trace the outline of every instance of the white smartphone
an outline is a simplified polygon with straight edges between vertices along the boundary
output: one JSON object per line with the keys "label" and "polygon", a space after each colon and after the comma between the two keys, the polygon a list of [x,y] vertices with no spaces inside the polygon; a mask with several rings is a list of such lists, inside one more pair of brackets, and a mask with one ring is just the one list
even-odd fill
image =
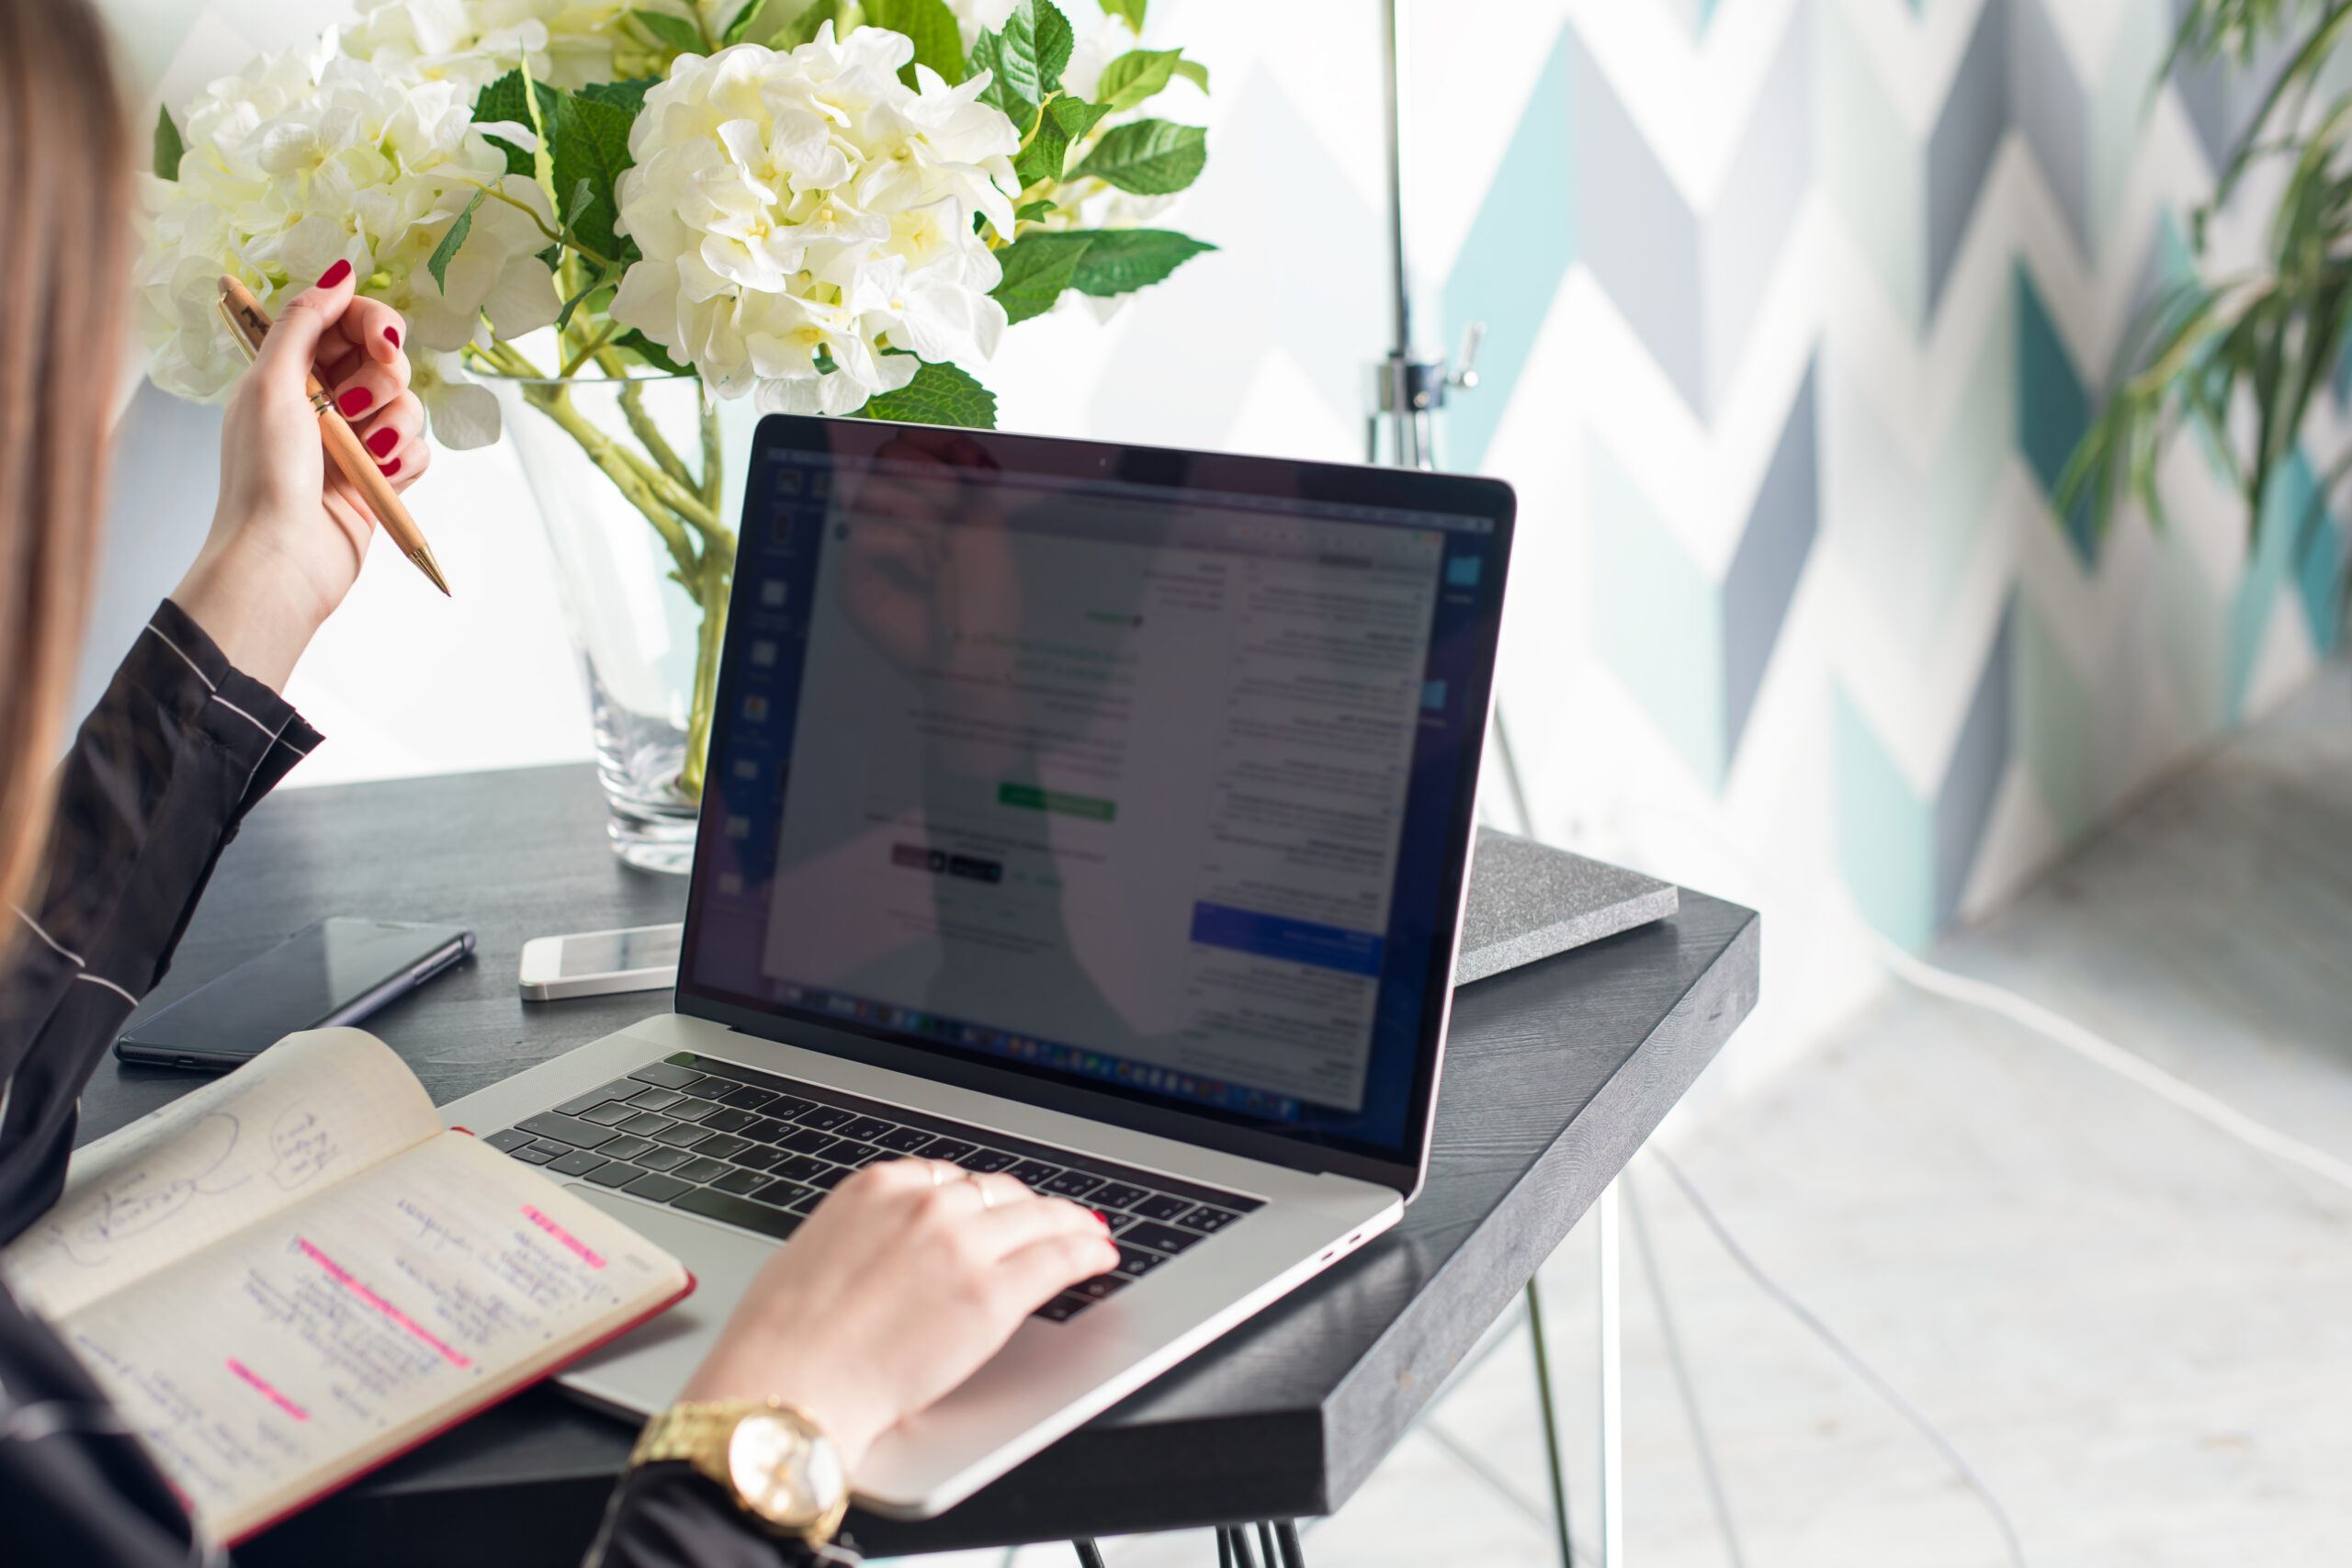
{"label": "white smartphone", "polygon": [[674,923],[628,929],[535,938],[525,942],[520,960],[520,992],[526,1000],[537,1001],[673,987],[682,942],[683,924]]}

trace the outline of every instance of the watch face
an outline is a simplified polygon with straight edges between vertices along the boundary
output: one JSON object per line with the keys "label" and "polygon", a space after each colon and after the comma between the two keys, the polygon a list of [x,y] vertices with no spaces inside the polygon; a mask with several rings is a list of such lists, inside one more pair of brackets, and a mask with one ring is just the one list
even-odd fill
{"label": "watch face", "polygon": [[738,1495],[761,1517],[786,1529],[803,1527],[820,1519],[843,1494],[846,1483],[836,1449],[823,1438],[810,1438],[795,1423],[776,1413],[755,1413],[745,1416],[735,1427],[729,1445],[729,1469]]}

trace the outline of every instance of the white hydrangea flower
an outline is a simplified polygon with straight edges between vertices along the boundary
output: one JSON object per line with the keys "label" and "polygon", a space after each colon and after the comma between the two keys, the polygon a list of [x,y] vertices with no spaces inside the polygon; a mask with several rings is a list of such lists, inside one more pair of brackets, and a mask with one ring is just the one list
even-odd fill
{"label": "white hydrangea flower", "polygon": [[746,0],[357,0],[358,20],[344,39],[346,52],[400,75],[458,80],[474,91],[513,70],[527,55],[534,78],[569,88],[658,73],[665,52],[623,23],[627,12],[658,12],[694,22],[715,39]]}
{"label": "white hydrangea flower", "polygon": [[[150,374],[164,389],[198,400],[221,395],[244,364],[213,308],[220,274],[238,276],[264,303],[306,288],[338,259],[352,263],[362,292],[392,305],[406,316],[411,351],[454,353],[471,339],[484,312],[498,334],[510,338],[552,321],[559,306],[551,274],[536,254],[548,242],[527,209],[553,228],[547,200],[532,180],[506,174],[504,154],[470,126],[470,92],[453,80],[401,81],[366,62],[338,56],[333,32],[314,46],[260,57],[241,74],[213,82],[181,118],[186,150],[175,181],[145,180],[147,243],[138,267],[142,333],[156,354]],[[452,223],[485,185],[503,194],[476,208],[469,238],[447,269],[446,293],[424,265]]]}
{"label": "white hydrangea flower", "polygon": [[911,91],[896,75],[913,52],[902,34],[864,28],[837,42],[829,23],[813,42],[786,54],[752,43],[678,60],[668,81],[651,90],[630,137],[634,165],[618,183],[620,223],[644,254],[626,274],[609,313],[694,365],[713,392],[732,398],[756,388],[763,409],[842,414],[910,380],[919,362],[992,353],[1007,318],[989,294],[1001,279],[997,259],[973,230],[976,211],[1010,232],[1017,133],[1003,113],[977,101],[985,76],[952,88],[925,68]]}

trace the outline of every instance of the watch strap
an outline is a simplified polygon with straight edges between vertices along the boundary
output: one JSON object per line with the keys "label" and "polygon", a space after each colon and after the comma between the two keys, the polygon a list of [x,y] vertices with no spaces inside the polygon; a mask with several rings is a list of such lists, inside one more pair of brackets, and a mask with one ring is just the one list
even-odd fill
{"label": "watch strap", "polygon": [[736,1484],[729,1458],[734,1428],[749,1416],[780,1415],[797,1424],[809,1441],[825,1441],[821,1428],[802,1411],[776,1401],[726,1400],[675,1403],[652,1417],[640,1433],[628,1461],[629,1470],[661,1462],[684,1461],[718,1484],[748,1516],[771,1531],[821,1546],[837,1531],[848,1506],[847,1487],[810,1521],[788,1525],[768,1517],[744,1498]]}

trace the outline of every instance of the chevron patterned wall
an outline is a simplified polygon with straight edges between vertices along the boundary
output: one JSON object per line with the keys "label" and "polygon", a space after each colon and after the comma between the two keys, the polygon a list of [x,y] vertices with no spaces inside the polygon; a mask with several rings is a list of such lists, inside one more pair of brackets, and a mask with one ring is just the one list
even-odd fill
{"label": "chevron patterned wall", "polygon": [[[2300,559],[2282,528],[2249,560],[2242,513],[2197,453],[2177,452],[2165,475],[2172,527],[2129,517],[2102,542],[2051,509],[2051,486],[2110,375],[2133,308],[2186,262],[2181,226],[2246,107],[2243,90],[2215,75],[2147,93],[2172,25],[2165,0],[1409,0],[1408,230],[1427,348],[1484,321],[1483,385],[1448,412],[1446,466],[1502,475],[1522,497],[1501,701],[1539,833],[1756,904],[1768,913],[1767,996],[1743,1049],[1760,1066],[1876,982],[1866,931],[1914,948],[2006,893],[2185,752],[2291,688],[2332,646],[2344,535],[2331,522]],[[1148,42],[1182,45],[1212,66],[1216,92],[1170,109],[1211,125],[1211,172],[1169,220],[1224,247],[1104,321],[1070,308],[1023,327],[987,371],[1009,427],[1350,459],[1362,452],[1363,366],[1384,350],[1376,5],[1153,0]],[[472,513],[454,548],[481,550],[479,624],[453,626],[431,714],[403,712],[369,651],[416,615],[396,561],[379,560],[297,679],[296,699],[345,744],[304,767],[315,780],[585,755],[542,560],[505,454],[445,459],[433,504]],[[260,47],[334,20],[339,6],[259,0],[109,0],[149,80],[179,94]],[[2214,228],[2222,258],[2250,254],[2262,191]]]}

